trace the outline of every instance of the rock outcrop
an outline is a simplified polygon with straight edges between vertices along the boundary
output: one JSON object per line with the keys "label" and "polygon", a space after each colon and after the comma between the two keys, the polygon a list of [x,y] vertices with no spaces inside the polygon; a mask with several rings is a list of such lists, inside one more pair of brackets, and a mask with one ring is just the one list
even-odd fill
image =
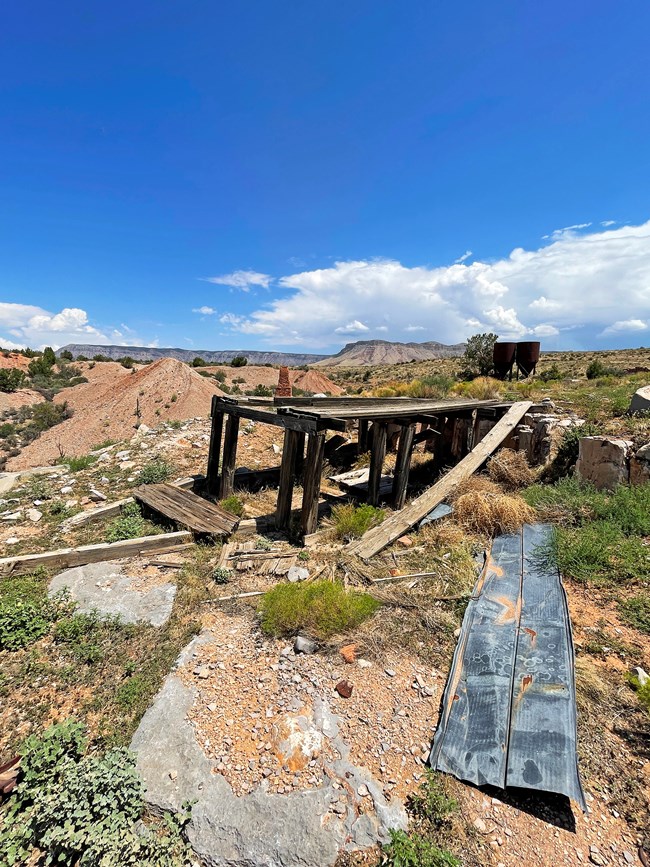
{"label": "rock outcrop", "polygon": [[576,467],[576,475],[583,480],[591,483],[599,490],[614,490],[619,484],[629,482],[629,460],[633,442],[611,436],[593,436],[582,438],[579,442],[579,455]]}

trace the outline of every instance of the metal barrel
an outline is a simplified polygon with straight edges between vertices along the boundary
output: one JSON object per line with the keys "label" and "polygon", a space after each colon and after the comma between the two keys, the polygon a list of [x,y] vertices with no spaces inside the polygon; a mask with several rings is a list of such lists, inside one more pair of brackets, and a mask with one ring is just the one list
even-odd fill
{"label": "metal barrel", "polygon": [[526,341],[517,343],[516,350],[516,362],[519,371],[526,377],[535,372],[536,367],[540,354],[540,341]]}
{"label": "metal barrel", "polygon": [[497,378],[504,379],[511,372],[513,364],[515,360],[517,344],[514,342],[496,342],[493,348],[493,365]]}

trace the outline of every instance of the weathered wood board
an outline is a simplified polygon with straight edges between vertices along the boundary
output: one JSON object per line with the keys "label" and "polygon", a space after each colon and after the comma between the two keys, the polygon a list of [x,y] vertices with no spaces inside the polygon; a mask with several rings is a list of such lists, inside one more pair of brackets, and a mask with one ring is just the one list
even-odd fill
{"label": "weathered wood board", "polygon": [[169,519],[178,525],[200,535],[221,536],[229,536],[238,528],[239,518],[216,505],[192,493],[167,484],[150,484],[141,486],[134,491],[134,499],[138,502]]}
{"label": "weathered wood board", "polygon": [[152,552],[161,553],[180,550],[190,546],[192,542],[192,534],[186,531],[179,531],[109,543],[95,544],[40,553],[20,555],[0,559],[0,576],[29,573],[40,566],[47,568],[64,568],[136,556],[142,553]]}
{"label": "weathered wood board", "polygon": [[521,401],[513,404],[476,447],[441,479],[402,510],[393,514],[377,527],[370,530],[360,539],[347,545],[347,550],[365,559],[369,558],[403,535],[447,497],[456,487],[463,480],[479,469],[489,456],[497,449],[523,417],[531,405],[531,401]]}

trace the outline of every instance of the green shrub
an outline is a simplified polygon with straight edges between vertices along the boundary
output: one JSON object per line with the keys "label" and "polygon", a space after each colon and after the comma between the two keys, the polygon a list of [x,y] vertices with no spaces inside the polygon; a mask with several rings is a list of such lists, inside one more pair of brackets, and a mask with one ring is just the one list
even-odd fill
{"label": "green shrub", "polygon": [[236,368],[246,366],[248,362],[247,358],[243,356],[235,356],[230,363],[232,367]]}
{"label": "green shrub", "polygon": [[144,813],[143,785],[136,771],[134,756],[119,747],[101,755],[83,756],[86,745],[83,729],[78,723],[69,721],[52,726],[41,735],[28,738],[22,748],[19,782],[7,804],[0,833],[0,862],[9,866],[34,862],[32,856],[36,847],[44,855],[42,863],[73,867],[85,865],[146,865],[150,867],[170,867],[188,864],[190,852],[181,839],[181,827],[188,819],[187,813],[179,822],[167,817],[162,826],[166,833],[159,834],[139,821]]}
{"label": "green shrub", "polygon": [[396,831],[391,829],[389,833],[391,838],[389,843],[384,847],[380,864],[386,867],[459,867],[460,861],[448,851],[440,848],[420,833],[414,832],[408,834],[402,830]]}
{"label": "green shrub", "polygon": [[416,398],[442,398],[446,396],[454,385],[455,381],[453,377],[442,374],[425,376],[410,383],[406,390],[407,395]]}
{"label": "green shrub", "polygon": [[458,808],[458,802],[448,796],[442,778],[432,770],[426,769],[424,778],[418,790],[411,795],[408,801],[409,812],[417,819],[427,821],[435,826],[441,826]]}
{"label": "green shrub", "polygon": [[606,366],[603,362],[598,359],[594,359],[587,368],[586,373],[587,379],[595,379],[607,376],[619,376],[623,373],[617,369],[610,366]]}
{"label": "green shrub", "polygon": [[203,358],[196,356],[191,363],[191,366],[196,368],[197,367],[202,367],[206,366],[206,362]]}
{"label": "green shrub", "polygon": [[61,463],[66,464],[71,472],[78,472],[87,469],[95,463],[97,459],[97,455],[87,454],[88,455],[66,457],[62,458]]}
{"label": "green shrub", "polygon": [[620,602],[619,605],[623,621],[629,625],[647,634],[650,634],[650,597],[647,595],[637,595]]}
{"label": "green shrub", "polygon": [[539,378],[542,382],[557,381],[561,380],[565,376],[558,366],[555,363],[548,368],[544,370],[539,374]]}
{"label": "green shrub", "polygon": [[385,516],[384,510],[367,504],[356,506],[352,504],[345,504],[332,508],[332,520],[337,538],[346,539],[359,538],[370,529],[382,523]]}
{"label": "green shrub", "polygon": [[54,639],[56,643],[64,646],[78,662],[85,664],[93,664],[104,658],[101,644],[110,628],[120,628],[120,623],[118,618],[103,617],[96,612],[90,613],[74,613],[57,621],[54,631]]}
{"label": "green shrub", "polygon": [[49,429],[69,418],[71,414],[65,402],[61,404],[47,401],[34,405],[32,409],[32,425],[40,432]]}
{"label": "green shrub", "polygon": [[174,467],[168,462],[162,459],[158,459],[147,463],[143,466],[138,475],[136,482],[138,484],[152,484],[165,482],[171,477],[174,471]]}
{"label": "green shrub", "polygon": [[105,540],[110,543],[128,539],[136,538],[145,535],[146,523],[142,516],[139,506],[135,503],[128,503],[122,510],[120,516],[111,521],[107,528],[105,535]]}
{"label": "green shrub", "polygon": [[220,501],[219,506],[226,511],[238,517],[242,516],[244,508],[244,505],[241,499],[235,495],[232,495]]}
{"label": "green shrub", "polygon": [[263,595],[259,607],[262,628],[267,634],[280,635],[292,635],[304,630],[317,638],[325,638],[355,627],[374,613],[381,604],[367,593],[344,589],[343,584],[324,580],[294,584],[279,584]]}
{"label": "green shrub", "polygon": [[61,613],[66,613],[69,609],[66,595],[58,595],[50,599],[47,595],[44,581],[34,575],[27,575],[5,581],[0,586],[0,649],[16,650],[33,643],[49,632],[52,624]]}
{"label": "green shrub", "polygon": [[565,528],[556,528],[550,544],[545,551],[540,551],[540,556],[557,566],[561,574],[582,582],[605,583],[627,583],[650,578],[650,561],[647,548],[638,536],[626,536],[614,522],[598,520],[579,527]]}
{"label": "green shrub", "polygon": [[226,374],[222,371],[216,371],[214,374],[214,379],[221,383],[224,383],[226,379]]}
{"label": "green shrub", "polygon": [[232,571],[228,568],[218,566],[213,569],[212,573],[212,577],[216,584],[222,585],[229,583],[232,577]]}
{"label": "green shrub", "polygon": [[2,367],[0,370],[0,392],[11,393],[16,391],[24,387],[26,383],[26,377],[23,371],[18,368],[7,369]]}

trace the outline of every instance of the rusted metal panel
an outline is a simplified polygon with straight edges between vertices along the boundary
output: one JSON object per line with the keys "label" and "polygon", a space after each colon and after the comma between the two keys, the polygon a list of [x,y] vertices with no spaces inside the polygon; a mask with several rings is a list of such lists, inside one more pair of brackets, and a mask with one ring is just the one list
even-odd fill
{"label": "rusted metal panel", "polygon": [[441,718],[430,757],[431,766],[478,785],[519,786],[566,794],[585,807],[577,771],[575,695],[572,641],[566,600],[559,576],[536,565],[534,552],[547,536],[548,528],[534,525],[520,534],[501,536],[495,540],[467,609],[444,695]]}

